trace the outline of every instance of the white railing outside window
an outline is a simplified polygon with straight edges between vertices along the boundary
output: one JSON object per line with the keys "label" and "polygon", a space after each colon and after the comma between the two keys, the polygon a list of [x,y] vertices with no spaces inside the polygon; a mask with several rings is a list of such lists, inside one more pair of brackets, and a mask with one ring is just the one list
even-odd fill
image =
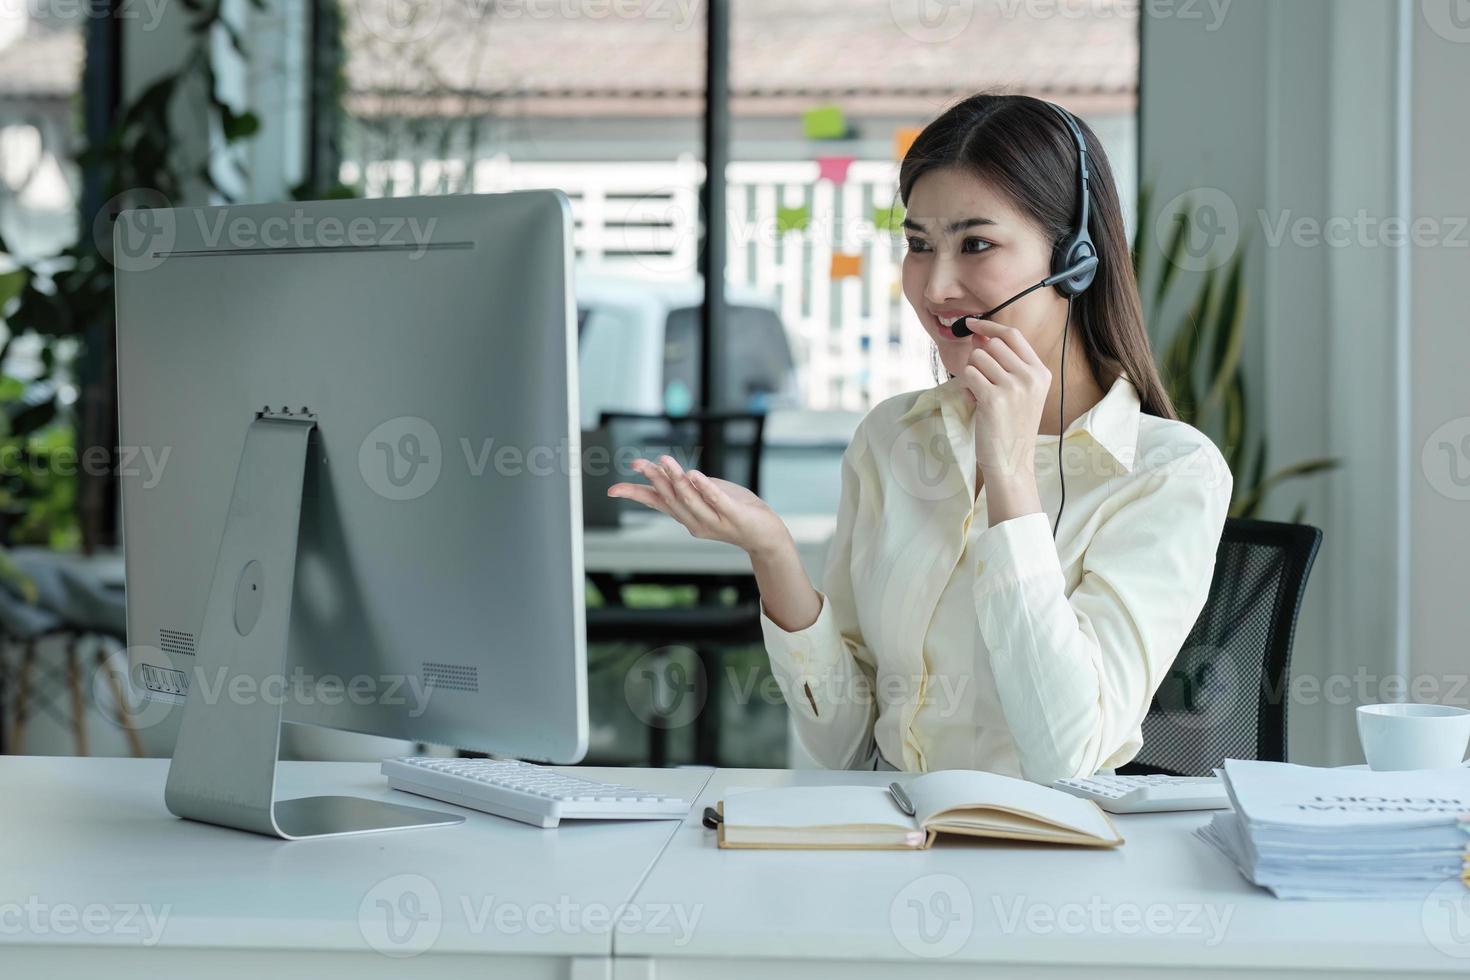
{"label": "white railing outside window", "polygon": [[[816,161],[734,162],[728,167],[728,282],[753,287],[776,302],[788,332],[805,401],[810,408],[863,411],[892,394],[932,385],[928,339],[901,293],[901,237],[875,226],[874,212],[896,204],[897,162],[855,160],[841,184],[819,179]],[[557,187],[572,201],[579,261],[600,271],[652,279],[685,280],[698,276],[699,194],[704,165],[692,156],[650,162],[514,162],[502,155],[473,161],[424,159],[345,162],[341,177],[373,197]],[[859,274],[832,279],[833,254],[858,256]],[[805,209],[806,227],[781,231],[781,209]]]}

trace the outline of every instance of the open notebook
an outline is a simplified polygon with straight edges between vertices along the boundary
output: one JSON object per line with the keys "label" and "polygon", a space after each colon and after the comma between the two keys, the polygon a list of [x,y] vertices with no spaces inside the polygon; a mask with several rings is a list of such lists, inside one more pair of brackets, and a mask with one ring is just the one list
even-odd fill
{"label": "open notebook", "polygon": [[900,780],[917,814],[908,817],[896,804],[886,786],[791,787],[730,792],[722,802],[718,842],[721,848],[837,849],[926,849],[940,833],[1111,848],[1124,842],[1108,818],[1093,802],[1019,779],[984,772],[948,770]]}

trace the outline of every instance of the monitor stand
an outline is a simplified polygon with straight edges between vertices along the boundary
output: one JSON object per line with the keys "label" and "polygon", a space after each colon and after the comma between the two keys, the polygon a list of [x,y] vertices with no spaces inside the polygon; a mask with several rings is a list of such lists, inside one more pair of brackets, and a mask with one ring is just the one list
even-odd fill
{"label": "monitor stand", "polygon": [[317,424],[313,415],[258,413],[247,431],[199,638],[194,675],[167,778],[165,806],[177,816],[291,840],[463,823],[460,815],[349,796],[320,796],[275,800],[275,775],[286,688],[291,614],[306,461],[310,434]]}

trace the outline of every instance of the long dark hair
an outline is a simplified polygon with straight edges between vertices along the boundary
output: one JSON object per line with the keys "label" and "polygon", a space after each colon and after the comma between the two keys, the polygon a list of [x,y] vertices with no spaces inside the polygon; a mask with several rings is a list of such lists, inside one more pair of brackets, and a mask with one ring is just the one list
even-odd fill
{"label": "long dark hair", "polygon": [[[900,166],[900,194],[905,206],[919,177],[934,169],[954,166],[988,181],[1045,230],[1054,248],[1073,229],[1078,215],[1078,155],[1075,139],[1048,104],[1027,96],[981,93],[958,102],[929,124],[913,143]],[[1099,268],[1093,285],[1075,301],[1079,316],[1075,323],[1088,363],[1101,386],[1106,390],[1121,373],[1137,388],[1143,412],[1170,419],[1179,418],[1157,371],[1147,336],[1120,205],[1110,165],[1094,131],[1079,119],[1089,152],[1091,209],[1089,229],[1099,256]]]}

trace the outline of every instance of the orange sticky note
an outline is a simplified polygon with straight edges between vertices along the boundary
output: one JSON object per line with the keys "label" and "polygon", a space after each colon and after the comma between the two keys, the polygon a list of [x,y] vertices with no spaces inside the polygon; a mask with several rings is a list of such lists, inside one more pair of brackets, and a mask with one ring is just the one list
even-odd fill
{"label": "orange sticky note", "polygon": [[833,253],[831,257],[830,272],[830,279],[835,280],[851,277],[860,277],[862,273],[862,256],[857,254]]}
{"label": "orange sticky note", "polygon": [[895,159],[902,161],[922,131],[922,127],[901,127],[895,131],[894,144]]}

